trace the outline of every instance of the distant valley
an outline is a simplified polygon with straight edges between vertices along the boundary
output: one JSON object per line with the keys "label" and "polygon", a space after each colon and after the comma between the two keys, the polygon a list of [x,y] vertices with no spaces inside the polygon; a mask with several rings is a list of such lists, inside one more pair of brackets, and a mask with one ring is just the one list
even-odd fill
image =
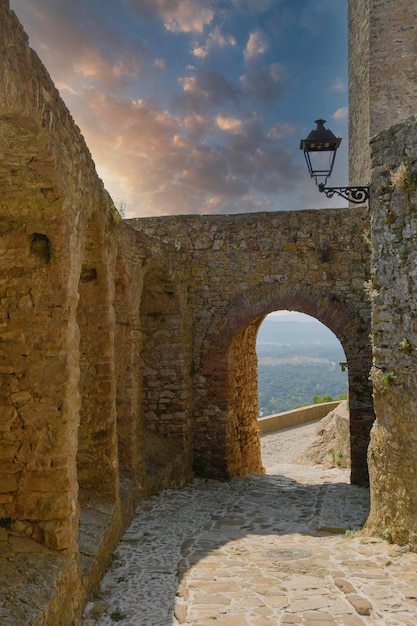
{"label": "distant valley", "polygon": [[257,341],[259,407],[261,416],[289,410],[304,404],[312,404],[317,397],[328,396],[336,398],[347,392],[347,371],[342,372],[340,363],[345,361],[344,351],[340,343],[332,332],[316,320],[307,316],[289,314],[285,316],[268,316],[259,329]]}

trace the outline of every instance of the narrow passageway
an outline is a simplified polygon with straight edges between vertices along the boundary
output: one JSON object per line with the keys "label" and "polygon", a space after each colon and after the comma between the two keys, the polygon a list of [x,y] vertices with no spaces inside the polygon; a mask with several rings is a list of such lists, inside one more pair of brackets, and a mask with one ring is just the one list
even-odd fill
{"label": "narrow passageway", "polygon": [[138,508],[134,519],[115,552],[109,571],[103,579],[98,597],[87,606],[83,626],[108,626],[117,623],[127,626],[192,626],[212,624],[242,626],[271,626],[290,624],[309,626],[387,626],[414,625],[417,620],[417,556],[380,538],[355,535],[352,531],[360,528],[366,518],[369,506],[367,489],[348,484],[348,471],[303,464],[302,453],[315,436],[315,423],[262,436],[263,459],[268,471],[267,475],[256,475],[226,483],[200,480],[180,491],[169,490],[142,503]]}

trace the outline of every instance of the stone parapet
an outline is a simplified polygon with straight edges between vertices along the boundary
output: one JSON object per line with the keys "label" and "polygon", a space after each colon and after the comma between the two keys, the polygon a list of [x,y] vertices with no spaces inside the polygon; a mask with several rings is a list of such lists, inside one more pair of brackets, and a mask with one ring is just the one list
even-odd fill
{"label": "stone parapet", "polygon": [[261,435],[300,425],[309,422],[321,419],[337,407],[341,401],[334,401],[302,407],[281,413],[258,418],[259,431]]}

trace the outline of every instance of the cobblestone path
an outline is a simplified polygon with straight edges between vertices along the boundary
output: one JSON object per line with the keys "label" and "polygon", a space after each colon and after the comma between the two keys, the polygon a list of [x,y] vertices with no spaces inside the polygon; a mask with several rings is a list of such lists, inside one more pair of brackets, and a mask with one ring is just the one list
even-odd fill
{"label": "cobblestone path", "polygon": [[352,532],[363,524],[368,510],[368,491],[347,483],[348,471],[295,463],[294,459],[311,441],[315,427],[310,425],[263,437],[263,460],[269,471],[267,476],[256,475],[227,483],[200,480],[180,491],[169,490],[142,503],[116,551],[110,568],[102,582],[99,597],[87,606],[83,626],[108,626],[118,623],[124,626],[215,626],[269,626],[297,624],[305,626],[415,626],[417,622],[417,555],[379,538],[366,538]]}

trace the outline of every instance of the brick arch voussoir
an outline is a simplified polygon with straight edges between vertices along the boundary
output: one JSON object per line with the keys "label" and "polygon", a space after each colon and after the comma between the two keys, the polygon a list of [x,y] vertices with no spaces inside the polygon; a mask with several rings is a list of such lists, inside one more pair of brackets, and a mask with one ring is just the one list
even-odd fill
{"label": "brick arch voussoir", "polygon": [[212,328],[206,338],[204,353],[208,356],[213,349],[220,354],[225,355],[233,338],[246,327],[258,320],[260,326],[265,316],[274,311],[285,309],[297,311],[311,316],[317,319],[333,332],[348,352],[349,336],[355,327],[363,326],[357,313],[329,289],[328,293],[310,286],[302,287],[275,287],[270,284],[261,284],[252,289],[237,295],[229,305],[227,317],[218,328]]}

